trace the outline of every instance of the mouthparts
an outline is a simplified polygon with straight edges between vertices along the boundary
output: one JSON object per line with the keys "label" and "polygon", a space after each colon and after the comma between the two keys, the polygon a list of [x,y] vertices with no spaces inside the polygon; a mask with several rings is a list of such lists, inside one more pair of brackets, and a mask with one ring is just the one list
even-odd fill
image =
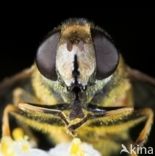
{"label": "mouthparts", "polygon": [[84,116],[84,114],[82,108],[82,104],[80,100],[80,96],[79,95],[83,89],[82,85],[75,83],[71,86],[71,92],[73,95],[73,102],[71,104],[71,108],[72,110],[69,116],[70,120],[72,120],[78,118],[83,118]]}

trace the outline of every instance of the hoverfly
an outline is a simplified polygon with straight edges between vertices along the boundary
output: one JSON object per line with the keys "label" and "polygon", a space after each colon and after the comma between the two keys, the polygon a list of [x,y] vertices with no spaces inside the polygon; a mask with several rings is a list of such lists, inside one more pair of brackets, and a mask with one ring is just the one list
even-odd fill
{"label": "hoverfly", "polygon": [[[148,90],[148,86],[153,87],[155,83],[154,79],[138,71],[132,69],[127,66],[114,44],[111,37],[103,29],[84,19],[70,19],[54,29],[42,43],[38,49],[35,62],[30,69],[27,69],[11,78],[1,83],[0,88],[0,97],[2,105],[7,104],[4,108],[2,122],[2,136],[11,136],[15,126],[11,127],[12,123],[12,119],[17,121],[17,126],[21,127],[25,133],[38,144],[44,142],[46,138],[53,145],[71,140],[73,137],[78,136],[81,140],[91,144],[104,155],[109,156],[119,152],[122,144],[126,145],[133,144],[143,145],[147,140],[153,121],[153,111],[151,107],[153,103],[150,98]],[[145,123],[135,139],[130,134],[130,130],[141,123]],[[45,135],[39,143],[39,136],[35,137],[37,130]]]}

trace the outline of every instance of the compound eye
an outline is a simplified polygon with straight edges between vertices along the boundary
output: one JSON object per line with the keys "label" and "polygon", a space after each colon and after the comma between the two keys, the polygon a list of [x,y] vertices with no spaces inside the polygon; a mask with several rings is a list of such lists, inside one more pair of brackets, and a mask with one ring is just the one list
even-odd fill
{"label": "compound eye", "polygon": [[43,42],[39,48],[36,56],[36,64],[38,68],[38,69],[42,75],[49,79],[54,80],[56,80],[57,76],[56,77],[55,63],[57,47],[59,41],[60,35],[60,34],[61,33],[58,32],[54,33]]}
{"label": "compound eye", "polygon": [[103,32],[101,30],[93,29],[92,32],[92,38],[94,45],[95,52],[96,58],[96,78],[100,80],[105,78],[111,75],[115,70],[118,64],[119,59],[119,55],[117,50],[111,40],[110,42],[110,37],[109,37]]}

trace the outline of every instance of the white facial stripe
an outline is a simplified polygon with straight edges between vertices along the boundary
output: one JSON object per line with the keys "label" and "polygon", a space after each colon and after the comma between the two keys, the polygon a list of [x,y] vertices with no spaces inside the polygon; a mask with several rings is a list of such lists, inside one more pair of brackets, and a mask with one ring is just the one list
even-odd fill
{"label": "white facial stripe", "polygon": [[67,48],[66,49],[67,45],[65,44],[63,44],[59,46],[56,58],[56,67],[59,72],[63,78],[67,86],[69,86],[73,81],[74,83],[74,79],[72,75],[72,71],[74,70],[74,62],[75,54],[76,56],[78,51],[77,47],[72,48],[71,52],[70,50],[69,52]]}
{"label": "white facial stripe", "polygon": [[86,85],[90,77],[94,71],[96,67],[95,53],[93,48],[91,44],[90,45],[84,44],[83,48],[81,50],[78,46],[74,45],[71,46],[73,46],[70,52],[67,48],[67,44],[65,43],[63,44],[61,44],[58,48],[56,58],[56,67],[63,79],[66,84],[66,85],[70,86],[70,85],[74,80],[72,73],[72,72],[74,69],[74,63],[75,55],[77,55],[78,63],[79,67],[78,70],[80,74],[78,80],[81,84]]}

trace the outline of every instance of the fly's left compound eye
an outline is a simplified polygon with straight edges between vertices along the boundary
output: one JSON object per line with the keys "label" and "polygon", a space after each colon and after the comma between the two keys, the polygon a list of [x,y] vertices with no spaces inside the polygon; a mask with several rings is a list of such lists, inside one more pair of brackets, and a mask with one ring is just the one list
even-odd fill
{"label": "fly's left compound eye", "polygon": [[42,43],[38,50],[36,58],[36,62],[38,69],[42,75],[49,79],[54,80],[56,80],[57,76],[56,75],[55,66],[56,54],[58,42],[59,42],[60,34],[59,32],[56,32],[54,33]]}
{"label": "fly's left compound eye", "polygon": [[105,33],[100,30],[97,29],[93,29],[92,32],[92,39],[94,43],[94,46],[96,58],[96,78],[99,79],[103,79],[111,75],[115,70],[118,64],[119,59],[119,55],[117,50],[113,43],[110,40],[105,34]]}

